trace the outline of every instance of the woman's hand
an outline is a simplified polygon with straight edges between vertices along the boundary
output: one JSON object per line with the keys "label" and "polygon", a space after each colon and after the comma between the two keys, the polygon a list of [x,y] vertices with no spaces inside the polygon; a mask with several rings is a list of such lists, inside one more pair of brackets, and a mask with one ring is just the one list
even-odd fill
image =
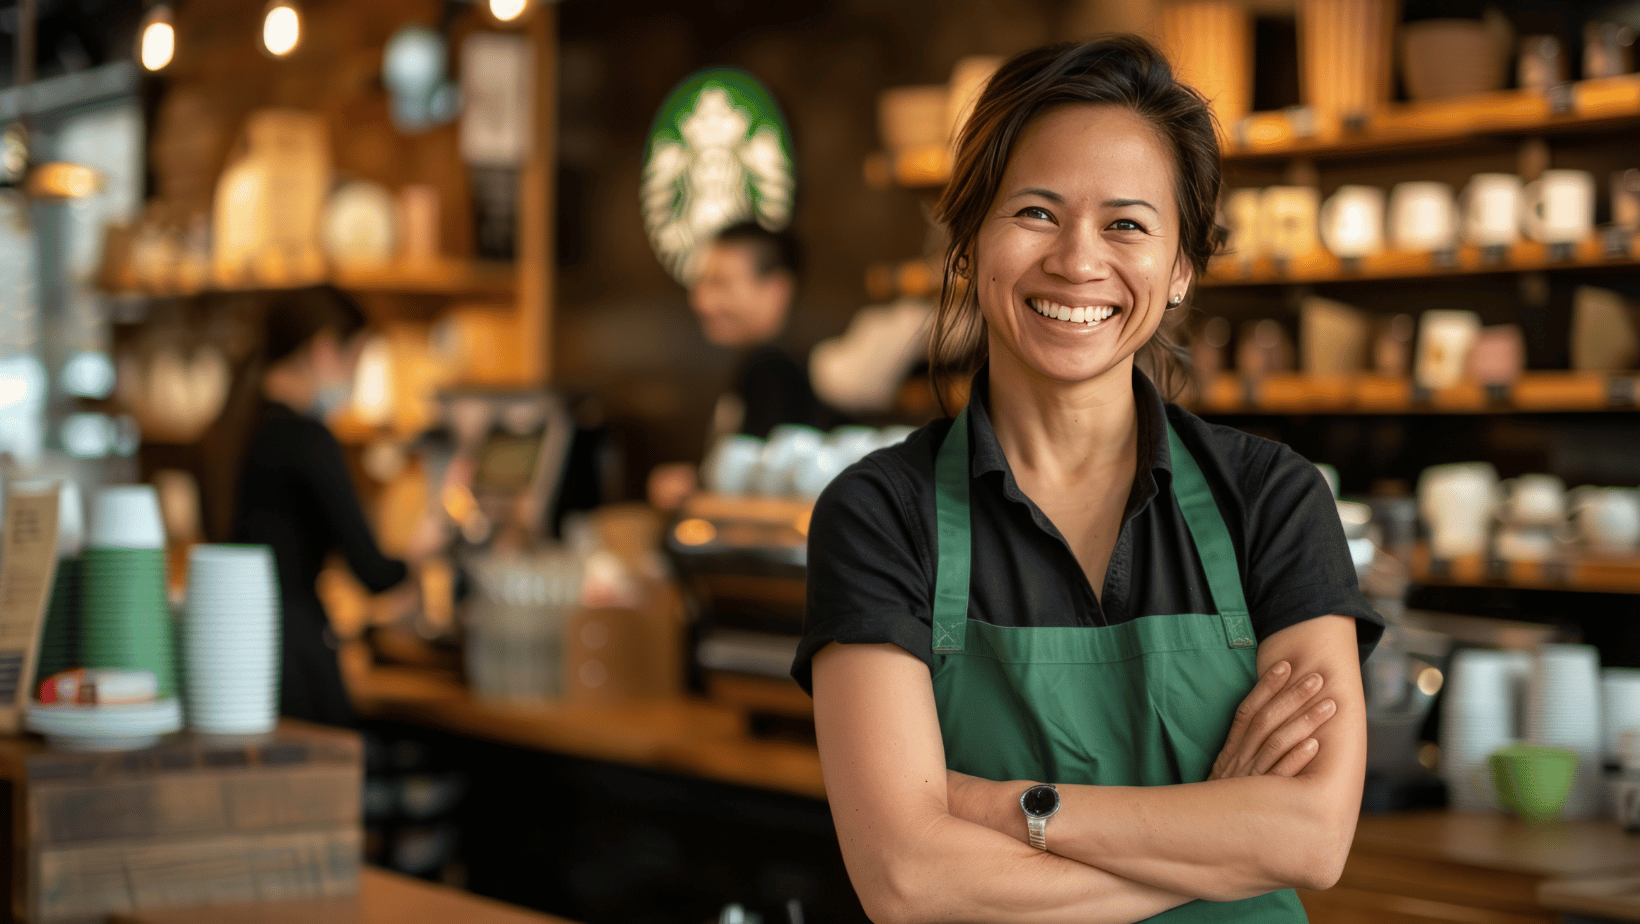
{"label": "woman's hand", "polygon": [[1319,752],[1319,743],[1311,735],[1336,713],[1336,703],[1330,698],[1311,703],[1322,690],[1322,675],[1313,673],[1290,683],[1291,665],[1282,660],[1270,668],[1238,707],[1226,742],[1214,763],[1208,780],[1261,775],[1295,776],[1306,768]]}

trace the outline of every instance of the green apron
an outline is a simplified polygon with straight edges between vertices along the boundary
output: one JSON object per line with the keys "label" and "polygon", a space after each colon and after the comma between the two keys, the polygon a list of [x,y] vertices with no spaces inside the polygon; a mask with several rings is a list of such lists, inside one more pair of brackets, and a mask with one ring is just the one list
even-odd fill
{"label": "green apron", "polygon": [[[993,781],[1023,779],[1064,784],[1156,786],[1203,781],[1226,738],[1235,709],[1256,683],[1256,646],[1231,538],[1200,468],[1169,424],[1174,493],[1190,531],[1219,614],[1152,615],[1113,626],[1008,628],[968,618],[970,574],[968,415],[966,409],[957,416],[936,462],[938,565],[933,613],[934,689],[949,768]],[[1192,901],[1152,920],[1295,922],[1308,920],[1295,892],[1286,890],[1232,903]],[[1046,832],[1052,845],[1054,824],[1050,819]]]}

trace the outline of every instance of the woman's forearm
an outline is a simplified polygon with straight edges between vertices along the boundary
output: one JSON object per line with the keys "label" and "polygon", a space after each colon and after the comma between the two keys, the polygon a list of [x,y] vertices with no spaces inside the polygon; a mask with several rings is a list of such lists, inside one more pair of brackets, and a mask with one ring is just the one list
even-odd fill
{"label": "woman's forearm", "polygon": [[1330,795],[1319,778],[1261,776],[1157,787],[1062,786],[1063,808],[1051,823],[1050,849],[1059,855],[1098,865],[1124,877],[1215,901],[1239,899],[1291,887],[1326,889],[1336,881],[1354,829],[1342,830],[1344,813],[1333,810]]}
{"label": "woman's forearm", "polygon": [[875,851],[864,845],[843,844],[851,875],[869,915],[879,924],[927,924],[931,922],[981,922],[987,924],[1046,922],[1126,924],[1144,919],[1191,901],[1190,897],[1141,884],[1064,857],[1038,851],[999,832],[942,813],[915,839],[900,841],[893,851]]}
{"label": "woman's forearm", "polygon": [[[1061,807],[1046,826],[1049,852],[1162,890],[1212,901],[1236,900],[1290,887],[1326,888],[1336,879],[1351,832],[1337,830],[1339,813],[1326,810],[1327,794],[1316,790],[1321,781],[1312,778],[1248,777],[1172,786],[1134,787],[1060,785]],[[1019,781],[997,783],[968,779],[966,796],[953,801],[953,810],[1026,845],[1027,829],[1017,799],[1031,783]]]}

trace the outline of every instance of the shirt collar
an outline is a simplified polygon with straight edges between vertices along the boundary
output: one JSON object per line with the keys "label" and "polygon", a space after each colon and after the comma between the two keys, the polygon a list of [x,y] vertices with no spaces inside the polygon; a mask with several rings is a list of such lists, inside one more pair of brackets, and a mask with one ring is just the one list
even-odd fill
{"label": "shirt collar", "polygon": [[[1154,497],[1158,489],[1155,472],[1167,472],[1171,484],[1171,459],[1164,402],[1155,386],[1135,363],[1132,376],[1136,404],[1140,458],[1149,464],[1141,463],[1127,506],[1128,516],[1140,509]],[[1003,472],[1005,496],[1020,502],[1025,497],[1018,487],[988,415],[988,363],[976,373],[971,386],[969,407],[970,439],[972,445],[971,474],[975,477],[991,472]]]}

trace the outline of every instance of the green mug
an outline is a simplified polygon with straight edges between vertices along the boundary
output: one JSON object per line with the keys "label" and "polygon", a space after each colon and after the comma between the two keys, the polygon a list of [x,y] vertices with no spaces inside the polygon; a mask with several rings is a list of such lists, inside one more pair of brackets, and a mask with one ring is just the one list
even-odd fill
{"label": "green mug", "polygon": [[1579,754],[1569,749],[1516,742],[1491,753],[1489,761],[1497,791],[1504,806],[1530,822],[1545,822],[1555,819],[1563,809],[1577,777],[1579,762]]}

